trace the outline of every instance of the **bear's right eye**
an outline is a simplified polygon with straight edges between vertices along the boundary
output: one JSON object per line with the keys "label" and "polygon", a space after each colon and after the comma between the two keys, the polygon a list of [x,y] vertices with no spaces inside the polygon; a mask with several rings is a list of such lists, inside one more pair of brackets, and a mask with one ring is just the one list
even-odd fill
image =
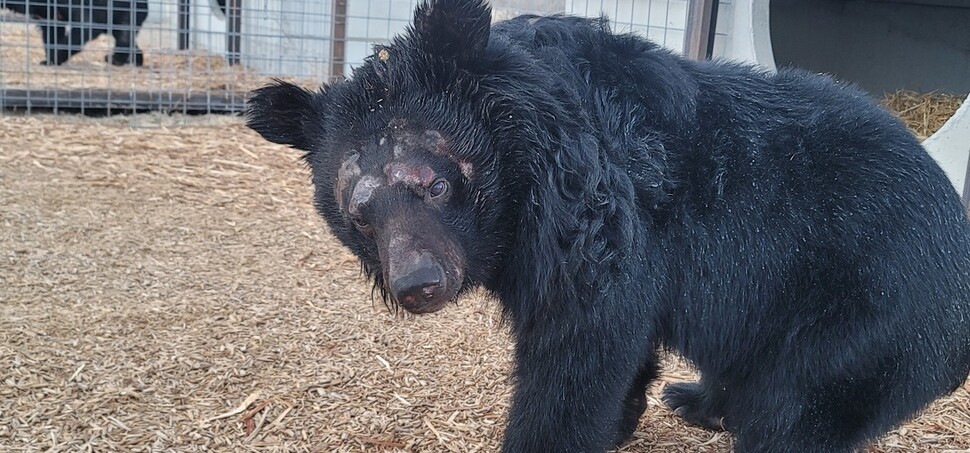
{"label": "bear's right eye", "polygon": [[443,195],[447,192],[448,188],[448,182],[443,179],[436,179],[431,186],[428,193],[431,198],[437,198]]}
{"label": "bear's right eye", "polygon": [[371,227],[362,216],[358,215],[349,217],[353,224],[361,233],[368,234],[372,231]]}

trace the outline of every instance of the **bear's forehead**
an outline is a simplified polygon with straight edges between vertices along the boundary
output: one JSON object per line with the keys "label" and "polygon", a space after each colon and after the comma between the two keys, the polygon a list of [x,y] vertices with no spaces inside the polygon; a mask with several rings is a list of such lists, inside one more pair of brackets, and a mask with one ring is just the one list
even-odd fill
{"label": "bear's forehead", "polygon": [[429,165],[428,156],[434,156],[447,159],[457,166],[464,177],[470,180],[472,176],[473,165],[466,159],[458,157],[454,151],[452,142],[439,130],[432,128],[420,127],[404,118],[396,117],[388,121],[383,129],[374,132],[361,140],[362,146],[353,149],[341,164],[340,174],[354,180],[363,174],[368,174],[378,177],[385,175],[389,185],[404,181],[414,183],[417,179],[427,184],[428,172],[433,170],[433,166]]}
{"label": "bear's forehead", "polygon": [[431,128],[411,127],[406,119],[400,118],[391,119],[386,128],[379,134],[378,147],[380,151],[390,151],[393,158],[398,159],[417,152],[424,151],[441,156],[451,156],[451,151],[448,142],[439,130]]}

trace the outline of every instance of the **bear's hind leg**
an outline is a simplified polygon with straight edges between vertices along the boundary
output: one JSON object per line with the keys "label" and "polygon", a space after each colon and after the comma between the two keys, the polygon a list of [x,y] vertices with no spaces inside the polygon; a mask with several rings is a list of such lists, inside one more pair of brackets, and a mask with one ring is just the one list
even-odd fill
{"label": "bear's hind leg", "polygon": [[677,415],[690,424],[717,431],[724,430],[723,421],[723,415],[718,407],[720,404],[706,382],[702,380],[701,382],[686,382],[668,385],[663,390],[662,398],[666,405]]}
{"label": "bear's hind leg", "polygon": [[[844,365],[839,371],[829,367],[823,380],[820,371],[815,372],[811,381],[804,377],[812,375],[809,371],[794,371],[790,369],[776,374],[767,374],[738,391],[738,401],[746,401],[743,405],[733,406],[728,416],[732,433],[735,437],[735,452],[816,452],[847,453],[855,450],[895,425],[899,418],[890,414],[900,400],[895,394],[900,382],[893,378],[899,374],[895,358],[874,359],[867,357]],[[791,376],[801,376],[800,381]]]}

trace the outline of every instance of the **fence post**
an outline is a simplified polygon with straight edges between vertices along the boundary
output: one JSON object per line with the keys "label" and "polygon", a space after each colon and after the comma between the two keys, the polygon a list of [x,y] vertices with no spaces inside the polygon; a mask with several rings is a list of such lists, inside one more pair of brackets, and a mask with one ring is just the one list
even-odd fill
{"label": "fence post", "polygon": [[347,4],[347,0],[333,0],[332,44],[331,45],[331,62],[330,79],[333,80],[342,76],[344,67],[345,57],[346,24]]}
{"label": "fence post", "polygon": [[227,0],[227,8],[226,12],[227,18],[227,60],[229,65],[235,65],[240,63],[241,53],[242,4],[242,0]]}
{"label": "fence post", "polygon": [[177,32],[178,40],[178,50],[188,50],[190,46],[190,28],[191,24],[190,20],[190,6],[191,0],[178,0]]}
{"label": "fence post", "polygon": [[701,60],[710,59],[712,55],[718,6],[719,0],[690,0],[688,18],[685,33],[685,55],[694,60]]}

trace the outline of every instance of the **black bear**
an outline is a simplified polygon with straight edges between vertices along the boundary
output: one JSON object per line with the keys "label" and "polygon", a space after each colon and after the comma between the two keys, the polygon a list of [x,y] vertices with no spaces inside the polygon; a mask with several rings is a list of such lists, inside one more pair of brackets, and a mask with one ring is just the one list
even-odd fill
{"label": "black bear", "polygon": [[629,439],[646,405],[645,388],[655,378],[660,350],[679,352],[702,373],[701,381],[667,386],[665,404],[691,423],[732,432],[738,452],[847,452],[859,448],[962,384],[970,372],[970,221],[946,176],[903,125],[860,91],[823,76],[792,70],[769,73],[735,63],[687,61],[637,36],[611,33],[605,21],[563,16],[524,16],[490,26],[490,8],[480,0],[428,0],[417,7],[412,26],[356,69],[351,78],[310,91],[280,81],[255,91],[248,102],[248,125],[270,141],[303,150],[312,173],[316,204],[336,237],[359,257],[387,304],[419,314],[439,310],[464,291],[480,284],[499,299],[515,341],[515,390],[504,440],[504,452],[602,452]]}
{"label": "black bear", "polygon": [[148,15],[148,1],[86,0],[0,0],[0,6],[15,12],[26,15],[34,20],[40,28],[45,48],[46,59],[41,64],[50,65],[59,65],[64,63],[72,56],[81,51],[85,44],[105,33],[110,33],[115,39],[115,46],[113,54],[105,57],[107,61],[115,65],[123,65],[130,62],[138,66],[143,66],[143,54],[135,42],[137,34]]}

